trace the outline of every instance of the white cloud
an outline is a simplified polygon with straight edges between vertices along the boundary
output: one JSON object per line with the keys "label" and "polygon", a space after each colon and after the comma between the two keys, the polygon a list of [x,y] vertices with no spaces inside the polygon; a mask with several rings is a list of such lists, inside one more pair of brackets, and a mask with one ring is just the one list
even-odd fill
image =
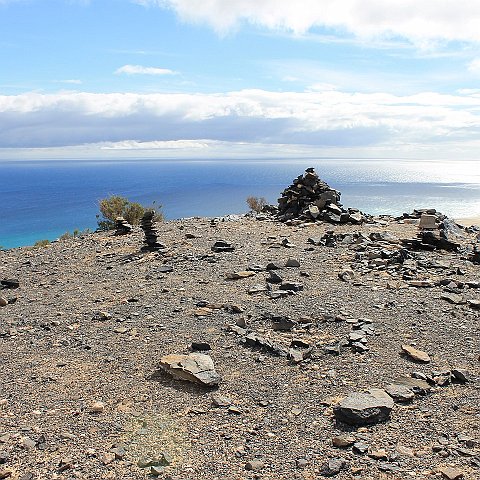
{"label": "white cloud", "polygon": [[[445,95],[428,92],[414,95],[400,96],[383,93],[349,93],[332,90],[299,92],[280,92],[260,90],[244,90],[235,92],[212,94],[99,94],[76,92],[60,92],[56,94],[29,93],[20,95],[0,96],[0,148],[20,148],[55,147],[103,142],[176,142],[180,141],[199,142],[207,141],[258,144],[306,145],[317,148],[375,149],[388,147],[393,150],[407,146],[419,150],[449,143],[460,149],[471,142],[477,142],[480,132],[480,98],[475,95]],[[179,142],[161,145],[181,145]]]}
{"label": "white cloud", "polygon": [[473,73],[477,75],[480,75],[480,58],[479,58],[472,60],[467,66],[468,70]]}
{"label": "white cloud", "polygon": [[268,28],[291,31],[298,34],[305,33],[313,27],[318,26],[347,31],[359,37],[374,37],[381,36],[394,37],[399,36],[426,46],[432,40],[442,40],[480,41],[480,2],[473,0],[323,0],[298,0],[294,2],[290,0],[214,0],[137,0],[136,3],[146,6],[153,5],[172,9],[185,21],[207,23],[220,33],[225,33],[237,27],[242,21]]}
{"label": "white cloud", "polygon": [[60,83],[67,84],[78,85],[82,84],[82,81],[78,79],[66,79],[64,80],[56,80],[55,83]]}
{"label": "white cloud", "polygon": [[124,65],[116,70],[115,74],[140,75],[175,75],[179,73],[169,69],[153,67],[148,67],[137,65]]}

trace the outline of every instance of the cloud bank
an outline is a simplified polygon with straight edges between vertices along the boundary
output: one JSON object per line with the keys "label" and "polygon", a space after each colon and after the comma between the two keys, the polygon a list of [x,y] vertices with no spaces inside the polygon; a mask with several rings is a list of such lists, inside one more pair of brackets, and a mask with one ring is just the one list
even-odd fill
{"label": "cloud bank", "polygon": [[272,29],[283,29],[299,34],[304,33],[317,26],[349,32],[360,37],[371,37],[382,36],[406,38],[416,43],[428,40],[454,40],[480,42],[480,2],[469,0],[301,0],[294,1],[288,0],[204,0],[137,0],[136,3],[146,6],[157,6],[175,11],[183,21],[207,23],[217,31],[224,34],[244,22]]}
{"label": "cloud bank", "polygon": [[473,92],[469,94],[447,95],[428,93],[405,96],[377,93],[349,93],[331,90],[300,92],[274,92],[262,90],[244,90],[218,94],[146,94],[122,93],[102,94],[71,92],[52,94],[31,93],[11,96],[0,96],[0,148],[18,148],[59,147],[108,142],[128,145],[133,142],[160,142],[197,141],[260,144],[306,145],[317,148],[390,148],[393,152],[396,148],[427,149],[431,146],[467,147],[478,143],[480,136],[480,94]]}
{"label": "cloud bank", "polygon": [[178,73],[169,69],[154,67],[147,67],[139,65],[124,65],[116,70],[115,74],[140,75],[174,75]]}

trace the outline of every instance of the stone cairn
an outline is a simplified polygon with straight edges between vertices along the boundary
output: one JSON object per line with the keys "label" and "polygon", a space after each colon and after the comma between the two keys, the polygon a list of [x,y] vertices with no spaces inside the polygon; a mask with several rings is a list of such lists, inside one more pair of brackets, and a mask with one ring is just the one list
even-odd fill
{"label": "stone cairn", "polygon": [[158,235],[154,224],[154,220],[155,210],[147,210],[144,214],[141,220],[141,227],[145,235],[145,244],[142,248],[143,251],[155,251],[166,248],[163,244],[159,243],[157,239]]}
{"label": "stone cairn", "polygon": [[133,231],[133,227],[122,217],[120,216],[116,218],[115,223],[115,235],[124,235],[129,234]]}
{"label": "stone cairn", "polygon": [[291,185],[284,190],[278,200],[278,210],[277,217],[282,221],[290,221],[295,219],[305,221],[318,221],[322,220],[327,222],[336,224],[351,223],[359,224],[365,221],[365,217],[359,210],[351,208],[347,209],[343,209],[340,199],[341,193],[331,187],[319,178],[313,168],[307,168],[304,174],[296,178]]}

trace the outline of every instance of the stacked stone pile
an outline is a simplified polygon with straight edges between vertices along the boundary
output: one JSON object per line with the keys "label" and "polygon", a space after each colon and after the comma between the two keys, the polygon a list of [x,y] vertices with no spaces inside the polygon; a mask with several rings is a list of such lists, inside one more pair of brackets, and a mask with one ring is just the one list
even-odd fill
{"label": "stacked stone pile", "polygon": [[115,223],[115,235],[125,235],[130,233],[133,231],[133,227],[122,217],[121,216],[116,218]]}
{"label": "stacked stone pile", "polygon": [[321,220],[337,224],[350,222],[357,224],[361,223],[366,220],[364,216],[358,209],[344,209],[340,201],[341,193],[331,187],[319,178],[313,168],[307,168],[304,174],[296,178],[291,185],[284,190],[278,200],[278,211],[277,216],[282,221],[286,221],[296,219],[307,221],[312,221]]}
{"label": "stacked stone pile", "polygon": [[141,220],[141,227],[144,232],[145,236],[144,247],[142,247],[142,250],[149,251],[154,251],[166,248],[165,245],[158,242],[158,234],[154,222],[154,218],[155,212],[152,210],[147,210],[143,216]]}

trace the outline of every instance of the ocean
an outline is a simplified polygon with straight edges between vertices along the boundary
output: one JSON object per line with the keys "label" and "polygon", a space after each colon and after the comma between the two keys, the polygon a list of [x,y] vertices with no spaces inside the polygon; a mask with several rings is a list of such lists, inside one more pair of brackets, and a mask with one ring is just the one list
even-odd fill
{"label": "ocean", "polygon": [[53,240],[68,231],[96,228],[99,200],[113,194],[125,196],[130,200],[147,205],[161,205],[167,219],[197,216],[215,216],[247,212],[246,197],[251,196],[263,196],[271,203],[275,203],[281,191],[308,167],[314,167],[321,178],[342,193],[341,202],[346,207],[354,207],[371,214],[388,214],[399,215],[417,208],[434,208],[454,218],[468,217],[480,215],[480,161],[437,161],[386,159],[365,160],[343,159],[257,160],[190,160],[135,160],[110,160],[0,161],[0,245],[4,248],[32,245],[38,240],[45,239]]}

